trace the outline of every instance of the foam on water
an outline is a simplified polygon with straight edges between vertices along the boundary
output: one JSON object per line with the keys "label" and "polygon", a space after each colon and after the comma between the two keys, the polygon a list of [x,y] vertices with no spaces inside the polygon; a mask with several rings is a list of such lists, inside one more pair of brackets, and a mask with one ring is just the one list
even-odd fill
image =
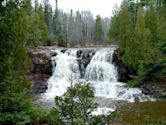
{"label": "foam on water", "polygon": [[128,88],[126,84],[118,82],[118,75],[117,70],[113,63],[112,64],[112,59],[114,51],[114,48],[109,48],[111,49],[101,49],[95,53],[95,54],[92,58],[90,64],[87,66],[85,75],[85,79],[89,81],[95,89],[95,95],[99,97],[110,98],[116,100],[126,100],[130,102],[134,102],[135,100],[139,101],[150,100],[150,97],[143,95],[141,90],[136,88]]}
{"label": "foam on water", "polygon": [[80,77],[80,73],[79,69],[76,54],[77,56],[77,50],[73,49],[75,50],[69,50],[64,53],[63,53],[59,50],[55,52],[57,52],[57,56],[53,57],[52,58],[53,74],[48,81],[48,89],[44,95],[44,97],[48,99],[50,98],[54,98],[56,96],[60,96],[64,94],[67,88],[68,87],[72,84],[76,83],[79,79]]}

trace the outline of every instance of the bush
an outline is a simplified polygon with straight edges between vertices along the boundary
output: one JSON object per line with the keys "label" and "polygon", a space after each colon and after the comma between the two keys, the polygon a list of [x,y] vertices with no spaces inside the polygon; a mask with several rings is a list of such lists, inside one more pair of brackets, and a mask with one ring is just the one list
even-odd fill
{"label": "bush", "polygon": [[94,99],[94,93],[91,87],[87,84],[80,83],[73,86],[72,86],[68,88],[66,93],[61,97],[57,96],[55,98],[55,107],[51,109],[51,110],[48,116],[49,122],[50,124],[55,125],[62,125],[66,124],[73,125],[98,125],[106,123],[108,120],[104,115],[100,116],[94,116],[92,115],[92,111],[97,108],[97,104],[93,101]]}
{"label": "bush", "polygon": [[22,93],[13,93],[15,94],[8,95],[4,95],[0,97],[0,124],[3,125],[23,125],[32,123],[32,122],[34,119],[35,113],[32,108],[32,105],[30,100],[26,99],[25,95]]}

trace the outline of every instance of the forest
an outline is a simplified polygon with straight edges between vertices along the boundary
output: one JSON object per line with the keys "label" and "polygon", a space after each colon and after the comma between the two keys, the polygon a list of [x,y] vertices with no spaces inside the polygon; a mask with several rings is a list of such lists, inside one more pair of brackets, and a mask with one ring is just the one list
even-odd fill
{"label": "forest", "polygon": [[[70,86],[64,96],[66,98],[58,97],[55,98],[55,102],[57,106],[48,111],[46,111],[33,104],[33,98],[30,97],[29,93],[31,92],[32,84],[28,77],[31,60],[28,54],[28,51],[39,46],[83,47],[88,47],[98,45],[102,45],[102,46],[114,44],[118,45],[122,61],[129,70],[130,74],[130,78],[126,83],[131,87],[138,87],[142,84],[166,84],[166,0],[124,0],[119,8],[115,8],[111,18],[103,18],[98,14],[95,18],[90,11],[80,11],[74,12],[71,10],[69,14],[58,9],[58,1],[56,0],[55,11],[49,3],[49,0],[43,0],[43,3],[39,3],[38,0],[30,1],[32,0],[1,0],[0,3],[0,125],[41,125],[45,123],[52,125],[103,125],[111,121],[117,121],[113,114],[106,116],[92,116],[90,113],[96,108],[97,104],[93,102],[94,93],[90,86],[79,84],[71,88]],[[152,121],[143,123],[149,125],[164,125],[166,120],[161,121]],[[81,99],[80,104],[73,100],[77,98]]]}
{"label": "forest", "polygon": [[[112,17],[109,32],[109,37],[112,42],[116,41],[119,46],[122,56],[123,63],[132,70],[132,80],[128,82],[132,86],[139,86],[139,84],[145,80],[146,75],[151,75],[149,74],[148,73],[148,69],[153,71],[153,67],[155,73],[155,66],[157,69],[159,68],[164,70],[165,66],[166,58],[166,30],[165,32],[166,24],[166,2],[163,0],[142,0],[139,2],[135,2],[134,0],[130,0],[128,1],[123,1],[120,11],[119,9],[114,11],[114,16]],[[165,71],[161,71],[157,76],[152,76],[155,77],[152,81],[158,80],[165,79]],[[150,80],[148,82],[152,80],[148,79]]]}

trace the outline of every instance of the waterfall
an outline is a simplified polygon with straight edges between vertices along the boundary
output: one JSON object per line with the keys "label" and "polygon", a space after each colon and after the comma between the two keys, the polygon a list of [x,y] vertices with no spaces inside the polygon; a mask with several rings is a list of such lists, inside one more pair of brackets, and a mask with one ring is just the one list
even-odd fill
{"label": "waterfall", "polygon": [[98,50],[94,56],[93,56],[89,65],[87,66],[85,75],[85,79],[88,79],[86,80],[93,82],[91,81],[102,82],[117,82],[117,77],[118,75],[115,67],[112,63],[112,57],[114,50],[115,49],[100,49],[102,50]]}
{"label": "waterfall", "polygon": [[[150,100],[150,96],[145,96],[140,89],[136,88],[129,88],[128,89],[127,84],[119,82],[118,81],[118,75],[117,70],[113,63],[112,62],[113,54],[115,49],[113,48],[107,48],[103,49],[98,49],[92,58],[85,70],[84,79],[85,80],[93,87],[94,91],[96,97],[109,98],[115,100],[125,100],[130,102],[139,101],[143,101]],[[77,56],[77,49],[69,49],[63,53],[59,50],[56,51],[57,55],[58,56],[52,57],[53,73],[53,74],[48,81],[48,89],[44,96],[47,98],[54,98],[56,95],[61,96],[71,84],[72,83],[73,84],[77,83],[80,79],[80,74]]]}
{"label": "waterfall", "polygon": [[124,83],[118,82],[118,75],[117,70],[113,63],[112,62],[113,54],[115,49],[113,48],[105,48],[107,49],[102,49],[98,50],[92,58],[90,63],[89,64],[86,69],[85,78],[87,80],[91,83],[93,88],[94,88],[95,96],[98,97],[110,98],[114,100],[126,100],[130,102],[139,101],[145,101],[150,99],[150,97],[144,95],[140,89],[136,88],[128,88],[126,84]]}
{"label": "waterfall", "polygon": [[80,73],[78,64],[77,59],[77,50],[75,49],[71,49],[73,50],[68,50],[64,53],[59,50],[56,51],[57,55],[58,56],[52,57],[53,74],[48,81],[48,89],[45,94],[45,97],[48,98],[54,98],[56,96],[60,96],[66,91],[67,87],[68,87],[72,84],[76,83],[79,79],[80,77]]}

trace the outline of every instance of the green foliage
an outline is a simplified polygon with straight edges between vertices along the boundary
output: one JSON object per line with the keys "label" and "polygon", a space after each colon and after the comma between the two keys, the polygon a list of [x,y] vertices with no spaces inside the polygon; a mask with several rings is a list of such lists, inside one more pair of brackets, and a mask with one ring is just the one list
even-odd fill
{"label": "green foliage", "polygon": [[109,120],[107,119],[106,121],[106,116],[92,116],[92,111],[97,108],[97,104],[93,101],[94,97],[94,94],[92,88],[87,84],[80,83],[73,86],[69,87],[67,91],[62,97],[56,96],[55,99],[55,107],[51,109],[51,110],[48,116],[48,120],[50,124],[57,125],[69,124],[74,125],[95,125],[99,125],[105,122],[105,123]]}
{"label": "green foliage", "polygon": [[45,41],[45,38],[40,36],[46,35],[44,23],[42,18],[43,18],[42,14],[41,9],[36,12],[32,11],[31,2],[28,0],[10,0],[6,1],[1,1],[0,4],[0,125],[13,125],[17,124],[21,125],[30,124],[39,116],[36,113],[36,109],[32,108],[32,101],[28,99],[26,95],[30,91],[31,85],[28,80],[27,76],[30,63],[27,52],[27,46],[31,45],[35,45],[39,44],[39,41]]}
{"label": "green foliage", "polygon": [[0,110],[0,124],[3,125],[12,125],[10,124],[17,125],[23,125],[32,123],[32,122],[35,117],[35,113],[32,108],[31,102],[28,98],[27,100],[24,93],[15,93],[13,94],[6,94],[2,96],[0,96],[0,103],[1,101]]}
{"label": "green foliage", "polygon": [[149,6],[151,7],[147,10],[145,17],[145,24],[146,28],[148,28],[150,30],[151,34],[151,41],[148,42],[153,42],[151,43],[155,44],[153,43],[157,41],[157,14],[154,7],[153,6]]}
{"label": "green foliage", "polygon": [[56,39],[59,46],[66,47],[67,47],[67,41],[63,35],[61,34],[63,33],[57,33]]}
{"label": "green foliage", "polygon": [[166,56],[165,55],[166,32],[165,31],[166,26],[165,9],[165,4],[163,4],[161,0],[161,4],[160,4],[154,0],[150,1],[145,1],[143,0],[135,2],[131,0],[124,0],[120,10],[112,18],[110,26],[109,35],[110,40],[117,43],[119,45],[121,53],[122,53],[122,60],[126,66],[132,69],[137,71],[137,76],[133,77],[133,80],[129,82],[130,84],[134,86],[138,83],[139,79],[143,79],[140,77],[144,77],[145,73],[149,69],[153,67],[151,64],[157,64],[162,61],[164,62]]}
{"label": "green foliage", "polygon": [[47,123],[51,124],[52,125],[64,125],[64,123],[60,117],[58,110],[56,108],[52,108],[47,116]]}
{"label": "green foliage", "polygon": [[29,38],[28,43],[30,46],[35,47],[39,45],[45,44],[48,39],[48,31],[46,23],[44,18],[44,14],[42,6],[41,5],[38,7],[36,7],[34,12],[32,13],[30,19],[31,17],[30,23],[29,25],[31,26],[30,30],[30,34]]}
{"label": "green foliage", "polygon": [[52,22],[53,14],[52,16],[53,11],[52,13],[52,8],[50,4],[49,5],[49,0],[43,0],[44,6],[44,15],[46,24],[48,29],[50,39],[51,37],[52,39],[52,35],[51,35],[53,31],[52,26]]}
{"label": "green foliage", "polygon": [[0,124],[3,125],[20,125],[31,124],[46,123],[48,119],[47,114],[48,111],[44,111],[44,110],[37,107],[32,104],[32,100],[29,99],[29,97],[27,97],[26,93],[12,93],[10,94],[6,94],[2,96],[0,96]]}
{"label": "green foliage", "polygon": [[24,88],[29,87],[26,77],[28,65],[28,60],[27,53],[25,47],[25,45],[28,39],[29,33],[28,35],[29,31],[28,21],[29,17],[27,13],[29,12],[29,3],[26,1],[18,1],[20,2],[8,1],[6,6],[1,12],[0,31],[0,59],[0,71],[1,93],[6,93],[12,91],[17,91],[19,90],[24,91],[23,87]]}
{"label": "green foliage", "polygon": [[104,31],[103,33],[102,22],[102,20],[99,14],[97,17],[96,15],[96,20],[94,28],[94,38],[97,42],[98,41],[102,40],[103,36]]}
{"label": "green foliage", "polygon": [[97,104],[93,102],[94,95],[93,90],[88,86],[90,85],[77,84],[73,87],[69,87],[67,91],[64,95],[63,97],[56,97],[55,99],[56,107],[58,111],[61,115],[60,117],[64,119],[61,120],[66,121],[67,121],[72,124],[76,124],[78,121],[82,121],[84,124],[90,122],[91,117],[92,119],[91,112],[96,108]]}
{"label": "green foliage", "polygon": [[166,124],[166,120],[163,118],[156,120],[153,119],[148,116],[146,118],[145,116],[144,124],[142,125],[165,125]]}
{"label": "green foliage", "polygon": [[161,52],[165,54],[166,54],[166,43],[161,43],[157,45],[159,46],[158,47]]}

